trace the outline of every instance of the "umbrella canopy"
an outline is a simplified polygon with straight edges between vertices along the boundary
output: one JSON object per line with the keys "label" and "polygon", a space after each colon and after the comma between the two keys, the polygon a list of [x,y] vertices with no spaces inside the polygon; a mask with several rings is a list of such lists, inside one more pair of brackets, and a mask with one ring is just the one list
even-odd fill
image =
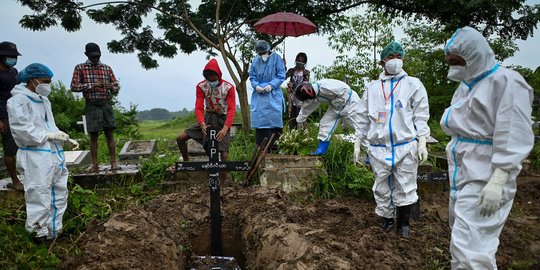
{"label": "umbrella canopy", "polygon": [[260,33],[264,33],[275,36],[292,36],[296,37],[316,32],[316,26],[311,21],[304,17],[293,13],[285,12],[281,12],[273,14],[264,17],[255,23],[255,30]]}

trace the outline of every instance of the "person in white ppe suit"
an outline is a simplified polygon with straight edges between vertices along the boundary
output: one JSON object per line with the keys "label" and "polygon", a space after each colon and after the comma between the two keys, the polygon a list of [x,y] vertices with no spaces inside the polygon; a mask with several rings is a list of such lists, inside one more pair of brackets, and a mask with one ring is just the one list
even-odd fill
{"label": "person in white ppe suit", "polygon": [[427,160],[426,138],[431,134],[427,122],[429,118],[429,108],[426,90],[419,79],[407,75],[403,68],[404,48],[397,42],[391,42],[382,51],[380,57],[384,71],[379,75],[379,79],[368,83],[366,90],[363,94],[362,101],[361,135],[355,143],[355,162],[360,162],[360,150],[361,142],[365,139],[370,143],[367,150],[372,168],[376,178],[373,188],[375,200],[377,205],[375,211],[377,215],[383,218],[382,230],[390,231],[394,224],[394,218],[397,218],[396,232],[401,237],[409,238],[409,222],[412,205],[418,201],[417,188],[417,170],[419,162]]}
{"label": "person in white ppe suit", "polygon": [[66,142],[76,148],[79,146],[75,140],[71,140],[67,134],[59,130],[55,123],[51,108],[51,104],[47,97],[51,90],[51,80],[53,73],[47,66],[37,63],[29,65],[18,74],[18,80],[26,85],[18,84],[11,92],[12,96],[7,103],[7,107],[11,130],[15,141],[18,146],[17,161],[18,169],[23,175],[27,216],[25,228],[30,232],[36,232],[36,237],[50,239],[55,238],[62,228],[62,218],[66,209],[68,192],[67,185],[68,171],[64,162],[64,152],[62,143]]}
{"label": "person in white ppe suit", "polygon": [[451,231],[450,251],[452,256],[452,269],[496,269],[496,253],[499,243],[499,236],[511,209],[516,191],[516,178],[521,169],[521,164],[533,147],[534,139],[531,119],[533,92],[531,88],[519,73],[499,66],[496,62],[494,53],[481,33],[469,26],[457,30],[447,43],[445,50],[445,60],[450,66],[448,74],[449,79],[460,83],[452,99],[450,107],[446,109],[441,119],[441,127],[452,138],[446,148],[448,159],[450,182],[449,212]]}
{"label": "person in white ppe suit", "polygon": [[296,118],[297,124],[300,129],[304,129],[307,124],[306,122],[309,115],[318,108],[321,103],[328,103],[329,106],[326,112],[319,122],[318,147],[311,155],[322,155],[326,154],[329,146],[331,136],[339,122],[342,118],[354,128],[356,132],[356,136],[360,136],[359,121],[360,117],[360,99],[357,93],[351,89],[349,85],[341,81],[333,79],[323,79],[313,83],[302,83],[297,86],[295,90],[295,95],[303,104],[300,110],[299,114]]}

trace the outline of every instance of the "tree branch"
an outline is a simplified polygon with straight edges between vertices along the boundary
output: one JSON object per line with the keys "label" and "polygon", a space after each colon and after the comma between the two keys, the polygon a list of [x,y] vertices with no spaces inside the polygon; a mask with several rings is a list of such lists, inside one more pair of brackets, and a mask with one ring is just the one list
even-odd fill
{"label": "tree branch", "polygon": [[131,1],[109,1],[105,2],[102,2],[80,7],[79,9],[88,9],[88,8],[100,5],[117,4],[125,4],[136,5],[150,8],[160,12],[166,15],[185,21],[185,19],[181,16],[179,16],[175,14],[170,13],[164,10],[159,8],[152,5],[145,4]]}
{"label": "tree branch", "polygon": [[184,16],[184,20],[197,35],[201,38],[207,43],[211,46],[215,48],[215,49],[219,49],[219,45],[214,42],[204,35],[200,29],[196,27],[189,17],[189,15],[186,7],[187,5],[186,0],[183,1]]}

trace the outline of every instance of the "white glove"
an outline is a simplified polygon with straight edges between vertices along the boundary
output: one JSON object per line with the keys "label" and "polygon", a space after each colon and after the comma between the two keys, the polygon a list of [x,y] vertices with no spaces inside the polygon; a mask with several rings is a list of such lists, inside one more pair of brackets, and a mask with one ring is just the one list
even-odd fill
{"label": "white glove", "polygon": [[479,197],[478,201],[476,205],[480,208],[480,215],[484,217],[488,217],[494,214],[498,209],[502,200],[502,190],[504,185],[508,179],[509,173],[499,168],[495,168],[495,169],[490,179],[486,185],[482,190]]}
{"label": "white glove", "polygon": [[57,131],[59,132],[49,133],[47,134],[48,140],[55,140],[64,142],[69,140],[69,135],[61,131]]}
{"label": "white glove", "polygon": [[256,86],[256,91],[259,93],[264,93],[264,88],[260,86]]}
{"label": "white glove", "polygon": [[72,149],[73,150],[77,150],[79,148],[79,144],[76,140],[72,139],[70,139],[67,141],[66,142]]}
{"label": "white glove", "polygon": [[354,158],[354,163],[358,164],[362,162],[360,161],[361,157],[361,141],[363,141],[359,138],[356,138],[356,139],[354,143],[354,152],[353,156]]}
{"label": "white glove", "polygon": [[428,153],[426,145],[426,138],[425,136],[421,136],[419,137],[418,138],[418,157],[421,162],[422,162],[426,161],[428,157]]}
{"label": "white glove", "polygon": [[264,87],[264,91],[267,92],[271,92],[272,90],[272,85],[266,85],[268,86]]}
{"label": "white glove", "polygon": [[307,128],[307,122],[305,121],[303,122],[297,122],[297,129],[302,130],[306,130]]}

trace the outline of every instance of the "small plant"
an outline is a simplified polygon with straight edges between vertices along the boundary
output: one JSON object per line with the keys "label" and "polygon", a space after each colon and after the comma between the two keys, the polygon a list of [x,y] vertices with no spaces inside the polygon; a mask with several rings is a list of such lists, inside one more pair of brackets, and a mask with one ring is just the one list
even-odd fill
{"label": "small plant", "polygon": [[279,139],[275,142],[279,147],[280,153],[293,155],[297,154],[301,155],[305,155],[309,154],[311,149],[310,146],[315,142],[314,138],[309,136],[307,132],[296,129],[288,130],[281,134]]}

